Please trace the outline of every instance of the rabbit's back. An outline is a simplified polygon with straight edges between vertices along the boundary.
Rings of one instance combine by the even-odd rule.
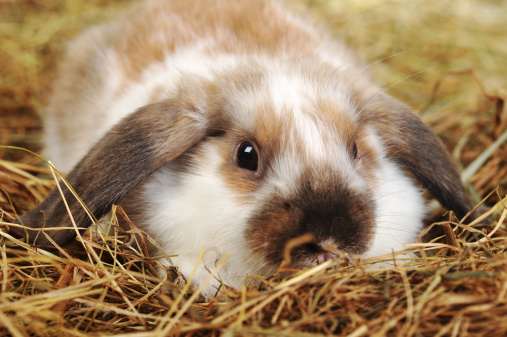
[[[88,29],[70,45],[60,67],[59,77],[54,86],[53,93],[45,113],[45,147],[47,156],[61,171],[69,171],[102,135],[121,119],[138,108],[169,96],[177,89],[181,74],[194,74],[212,78],[214,70],[234,65],[250,57],[261,56],[272,58],[300,58],[317,59],[335,66],[347,68],[357,66],[357,58],[339,42],[333,39],[328,32],[290,10],[276,1],[222,0],[199,1],[179,0],[165,1],[154,0],[141,3],[115,20]]]

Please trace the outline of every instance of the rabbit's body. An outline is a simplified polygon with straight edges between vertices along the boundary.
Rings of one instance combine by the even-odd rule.
[[[58,169],[67,171],[74,167],[67,179],[97,217],[103,216],[113,204],[121,202],[134,223],[154,238],[167,253],[180,255],[173,260],[188,277],[203,246],[208,249],[193,281],[198,285],[207,277],[219,259],[230,253],[230,257],[218,277],[224,284],[239,287],[246,276],[254,274],[267,275],[280,266],[287,242],[309,232],[315,239],[291,250],[292,268],[309,267],[333,257],[336,249],[352,254],[378,255],[401,249],[404,243],[415,241],[422,226],[424,207],[420,186],[429,190],[445,207],[452,208],[462,217],[468,210],[470,203],[454,166],[438,139],[407,107],[386,95],[370,81],[354,54],[309,20],[293,13],[276,1],[218,0],[202,2],[183,0],[145,2],[118,19],[90,29],[73,43],[62,66],[47,113],[46,126],[46,153]],[[36,228],[44,226],[39,212],[44,209],[50,228],[68,225],[68,216],[56,190],[42,204],[22,217],[23,224]],[[66,195],[77,224],[86,228],[91,221],[67,190]],[[61,243],[73,238],[73,231],[51,231],[54,242]],[[210,297],[220,282],[213,280],[203,292]],[[40,235],[35,243],[48,244],[48,240]]]

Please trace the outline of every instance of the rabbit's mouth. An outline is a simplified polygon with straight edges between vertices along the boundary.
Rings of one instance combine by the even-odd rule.
[[[337,254],[330,251],[324,250],[323,251],[322,249],[318,251],[315,256],[315,263],[318,264],[322,263],[335,258],[338,256]]]
[[[327,242],[318,244],[312,243],[301,245],[303,246],[296,247],[290,252],[294,262],[290,265],[295,268],[305,268],[310,267],[310,268],[328,261],[339,258],[339,259],[348,260],[350,256],[349,252],[340,249],[334,244]]]

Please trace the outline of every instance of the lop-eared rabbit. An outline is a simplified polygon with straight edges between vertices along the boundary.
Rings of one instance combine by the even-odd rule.
[[[422,190],[430,192],[442,205],[462,218],[472,206],[452,159],[434,133],[405,105],[392,98],[370,80],[362,62],[347,47],[306,16],[297,14],[277,0],[154,0],[143,2],[114,20],[88,29],[67,48],[45,117],[45,152],[58,170],[70,172],[66,178],[97,219],[108,213],[112,205],[121,203],[134,223],[156,240],[166,252],[179,254],[173,261],[188,278],[203,246],[207,250],[194,278],[194,285],[200,285],[221,257],[231,254],[218,276],[202,292],[212,297],[220,280],[227,285],[239,288],[246,275],[268,275],[277,270],[283,259],[284,248],[289,241],[310,232],[314,239],[291,250],[291,268],[308,268],[334,257],[337,250],[371,257],[404,248],[403,243],[414,242],[422,227],[426,209]],[[33,228],[73,226],[59,192],[55,190],[39,206],[21,217],[23,225]],[[77,227],[88,228],[92,221],[71,191],[64,187],[64,194]],[[75,231],[69,229],[45,232],[60,246],[75,237]],[[35,245],[50,245],[45,234],[28,230],[28,240]]]

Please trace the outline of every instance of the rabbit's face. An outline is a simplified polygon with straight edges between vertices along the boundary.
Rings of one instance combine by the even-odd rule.
[[[256,87],[247,88],[239,95],[227,95],[236,101],[231,106],[253,119],[247,123],[238,118],[233,142],[229,142],[228,172],[225,176],[227,186],[239,197],[255,200],[254,207],[245,225],[244,233],[246,242],[251,250],[276,266],[282,261],[284,248],[290,240],[308,233],[314,234],[314,241],[292,250],[294,265],[312,265],[329,257],[327,246],[353,253],[362,253],[367,250],[373,234],[375,204],[370,186],[374,183],[374,153],[366,141],[364,128],[359,123],[360,113],[350,100],[348,92],[340,84],[340,78],[345,74],[325,73],[320,69],[300,66],[298,72],[270,69],[262,72]],[[255,164],[251,163],[250,158],[255,158]]]
[[[220,252],[240,256],[242,262],[253,256],[265,266],[275,267],[281,263],[285,246],[290,240],[308,233],[313,234],[314,240],[294,249],[292,253],[293,266],[310,266],[333,257],[332,251],[341,250],[353,254],[365,253],[372,245],[378,219],[376,194],[384,160],[379,142],[372,127],[367,124],[360,107],[354,105],[347,88],[342,85],[348,73],[326,72],[306,64],[289,68],[255,65],[239,65],[238,69],[219,74],[212,84],[205,84],[199,98],[193,97],[194,103],[206,96],[205,102],[197,104],[208,114],[218,114],[223,116],[206,138],[180,157],[159,170],[141,186],[142,193],[133,192],[134,200],[128,199],[127,206],[145,202],[141,219],[136,219],[136,223],[147,224],[149,233],[154,233],[168,251],[186,251],[194,257],[202,246],[217,247]],[[420,226],[416,225],[410,236],[414,237]]]

